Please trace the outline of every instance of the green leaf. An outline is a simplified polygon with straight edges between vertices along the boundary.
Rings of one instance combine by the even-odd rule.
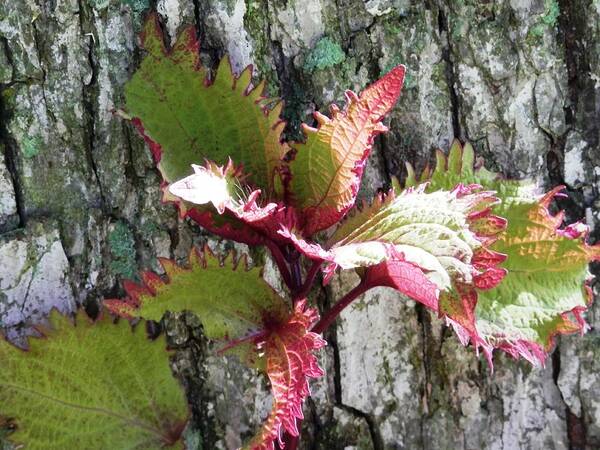
[[[591,246],[584,242],[588,231],[584,224],[577,224],[561,229],[563,215],[552,216],[547,209],[557,191],[556,189],[541,198],[512,198],[504,200],[510,205],[507,216],[509,223],[508,228],[492,248],[509,256],[503,266],[509,271],[505,280],[495,288],[481,293],[475,310],[477,331],[489,345],[502,348],[515,356],[520,355],[535,363],[542,363],[552,346],[555,335],[579,332],[586,328],[581,315],[593,300],[587,284],[591,277],[588,268],[589,261],[600,259],[600,246]]]
[[[183,391],[171,374],[164,339],[149,342],[141,325],[133,331],[127,322],[112,324],[108,316],[93,323],[82,313],[77,315],[76,326],[55,311],[50,316],[50,329],[43,330],[44,338],[31,338],[26,352],[0,339],[0,416],[10,419],[18,429],[9,436],[12,442],[24,445],[28,450],[77,449],[144,449],[183,448],[181,434],[187,421],[188,411]]]
[[[232,270],[205,249],[204,253],[192,252],[188,269],[182,269],[170,260],[160,260],[167,274],[168,282],[162,281],[157,275],[149,273],[142,274],[144,285],[124,284],[129,296],[124,300],[106,300],[105,304],[111,311],[128,318],[137,317],[159,320],[167,310],[174,311],[190,310],[196,313],[202,322],[206,336],[212,339],[227,340],[228,344],[219,352],[234,351],[247,365],[257,367],[267,374],[271,382],[274,400],[273,408],[264,425],[248,448],[253,449],[272,448],[273,443],[283,430],[297,437],[296,419],[302,417],[302,402],[309,395],[308,378],[320,377],[323,373],[313,352],[324,346],[325,342],[316,334],[309,331],[318,318],[318,311],[313,308],[307,308],[305,300],[297,302],[292,312],[286,304],[261,277],[261,269],[244,270],[245,262],[240,262]]]
[[[304,214],[304,234],[309,236],[317,231],[325,229],[338,222],[354,204],[362,176],[363,169],[376,135],[388,129],[380,122],[392,108],[399,97],[404,78],[405,66],[398,66],[365,90],[358,96],[350,90],[346,92],[347,104],[344,110],[339,110],[334,104],[330,109],[331,119],[316,111],[315,117],[319,125],[316,129],[303,124],[303,128],[306,135],[306,142],[292,145],[298,152],[290,164],[291,178],[289,188],[292,204]]]
[[[285,125],[279,117],[281,102],[270,111],[264,109],[265,98],[261,95],[264,83],[249,91],[253,67],[246,68],[236,80],[233,75],[228,57],[222,60],[211,84],[207,80],[207,70],[201,66],[199,56],[199,45],[192,26],[181,33],[171,49],[165,47],[163,34],[156,14],[152,14],[146,22],[142,35],[142,45],[147,53],[139,68],[125,87],[126,113],[134,118],[134,123],[149,142],[160,171],[165,181],[170,182],[183,178],[190,173],[191,164],[202,163],[205,158],[224,165],[230,157],[239,164],[243,164],[246,172],[250,174],[255,185],[264,188],[268,195],[279,189],[278,170],[283,156],[288,150],[287,146],[281,143],[281,133]]]
[[[433,192],[439,190],[450,190],[459,184],[467,185],[474,184],[482,185],[484,189],[494,191],[500,201],[494,207],[494,212],[505,219],[510,212],[511,204],[507,200],[512,197],[527,196],[533,201],[530,193],[534,187],[532,182],[527,180],[520,181],[506,179],[500,174],[489,171],[484,167],[482,160],[476,161],[474,150],[471,144],[467,142],[463,147],[458,139],[453,141],[447,157],[441,150],[436,150],[436,165],[433,171],[427,168],[417,177],[414,169],[410,164],[406,163],[408,176],[405,182],[405,187],[412,187],[427,182],[426,192]],[[403,191],[396,181],[396,193]]]
[[[556,335],[583,331],[586,326],[580,314],[590,305],[591,297],[587,284],[590,279],[588,262],[600,259],[600,247],[586,244],[587,227],[580,223],[562,228],[563,214],[552,216],[547,209],[560,187],[543,196],[535,195],[535,187],[531,181],[508,180],[485,169],[481,161],[474,163],[474,153],[471,145],[454,141],[447,158],[440,150],[437,154],[437,165],[432,173],[426,169],[418,181],[411,167],[407,186],[429,180],[428,191],[445,188],[456,183],[475,183],[495,191],[501,202],[494,207],[494,212],[507,219],[508,227],[491,246],[492,250],[508,255],[502,267],[509,270],[502,283],[491,289],[481,292],[466,305],[450,295],[441,299],[440,310],[448,312],[460,322],[453,324],[464,340],[472,339],[476,345],[481,345],[489,359],[492,349],[499,348],[516,357],[522,356],[534,363],[543,363]]]
[[[166,282],[151,272],[142,273],[143,285],[139,285],[129,282],[123,284],[129,296],[123,300],[105,300],[105,305],[110,311],[127,318],[139,317],[149,320],[160,321],[166,311],[178,312],[186,310],[196,313],[202,322],[205,334],[209,339],[233,341],[253,336],[264,328],[265,322],[283,322],[289,313],[286,303],[262,278],[260,268],[247,269],[244,257],[234,266],[230,255],[222,262],[206,248],[204,252],[192,251],[187,269],[177,266],[175,262],[165,259],[160,260],[166,274]]]

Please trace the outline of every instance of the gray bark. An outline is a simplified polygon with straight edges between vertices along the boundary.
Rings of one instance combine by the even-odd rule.
[[[219,251],[232,247],[177,219],[174,209],[159,202],[159,179],[147,150],[132,128],[110,112],[122,104],[123,86],[141,59],[136,36],[146,7],[157,8],[171,37],[185,24],[195,24],[202,41],[202,60],[211,67],[227,52],[237,71],[254,62],[257,78],[267,78],[270,93],[286,99],[287,135],[298,136],[298,123],[311,120],[308,113],[334,102],[342,105],[344,88],[359,90],[397,63],[406,63],[409,72],[402,97],[389,120],[391,132],[376,142],[360,196],[367,198],[396,175],[402,177],[405,160],[423,167],[436,147],[446,148],[454,135],[471,141],[490,166],[512,177],[532,177],[542,186],[565,184],[571,198],[562,202],[570,220],[585,217],[598,238],[600,171],[600,2],[596,0],[423,0],[13,0],[0,2],[0,180],[0,325],[18,336],[20,322],[27,317],[40,318],[54,305],[65,312],[82,303],[92,310],[104,298],[121,294],[119,282],[144,268],[161,272],[156,256],[184,259],[193,244],[207,242]],[[392,291],[375,290],[342,316],[321,361],[328,375],[313,385],[313,396],[305,407],[304,447],[318,449],[600,449],[600,305],[586,315],[593,329],[584,337],[563,337],[545,368],[537,369],[496,354],[494,374],[470,349],[465,349],[435,317]],[[195,415],[186,437],[191,448],[234,448],[254,432],[269,408],[267,383],[234,361],[212,356],[194,317],[180,314],[164,321],[171,344],[180,348],[172,367],[185,383]],[[345,273],[314,297],[321,305],[330,303],[356,281]]]

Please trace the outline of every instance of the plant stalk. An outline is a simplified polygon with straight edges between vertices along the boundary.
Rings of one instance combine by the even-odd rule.
[[[268,333],[264,330],[260,330],[262,331],[252,333],[248,335],[241,338],[236,339],[229,342],[222,348],[217,351],[217,355],[221,356],[228,350],[238,345],[251,341],[255,341],[266,338]]]
[[[265,245],[268,247],[274,260],[277,265],[280,272],[283,280],[286,285],[290,291],[294,291],[294,283],[291,277],[289,269],[285,258],[281,250],[277,244],[272,241],[267,240]]]
[[[303,286],[299,255],[291,254],[293,253],[288,252],[287,261],[289,262],[290,268],[292,286],[291,291],[294,306],[295,305],[297,297]]]
[[[294,436],[288,435],[287,432],[284,438],[284,449],[287,450],[296,450],[298,446],[299,442],[300,436]],[[297,419],[297,424],[299,431],[301,428],[302,421],[301,419]]]
[[[315,261],[309,270],[306,278],[299,290],[294,296],[294,303],[304,298],[306,298],[312,287],[314,283],[316,277],[322,264],[322,261]]]
[[[311,331],[321,335],[335,320],[340,313],[358,297],[368,290],[370,286],[362,280],[358,285],[349,292],[330,309],[323,316],[312,329]]]

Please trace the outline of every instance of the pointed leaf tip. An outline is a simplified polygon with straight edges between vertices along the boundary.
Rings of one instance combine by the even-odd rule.
[[[301,211],[303,234],[308,236],[325,229],[339,221],[354,204],[366,161],[372,147],[374,137],[388,129],[381,123],[382,118],[391,111],[400,94],[404,78],[404,66],[398,66],[366,89],[358,96],[350,90],[346,92],[347,104],[341,112],[334,104],[330,109],[331,119],[319,113],[316,117],[319,125],[317,129],[304,125],[303,129],[306,134],[306,142],[292,145],[297,152],[290,164],[291,180],[289,184],[289,195],[294,206]]]
[[[189,217],[208,230],[223,237],[252,245],[258,245],[268,241],[288,243],[279,232],[282,226],[293,226],[297,220],[294,210],[285,206],[282,202],[270,202],[261,206],[259,202],[262,192],[258,189],[254,190],[244,183],[245,176],[240,168],[235,166],[230,159],[226,166],[220,166],[208,160],[204,166],[193,165],[195,173],[170,185],[168,189],[172,199],[176,202],[182,215]]]
[[[368,101],[369,109],[373,117],[374,122],[382,120],[385,115],[389,113],[399,98],[404,82],[404,78],[406,69],[404,65],[398,65],[374,83],[365,89],[360,95],[360,99]]]

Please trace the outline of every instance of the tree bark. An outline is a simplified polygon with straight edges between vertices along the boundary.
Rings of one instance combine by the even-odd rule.
[[[237,72],[253,62],[257,79],[266,78],[271,95],[285,98],[286,135],[299,138],[299,123],[312,121],[309,113],[343,101],[344,88],[359,90],[397,64],[404,63],[409,71],[401,99],[389,120],[390,132],[377,141],[360,194],[363,199],[390,185],[390,176],[403,177],[405,160],[422,167],[431,160],[434,148],[447,149],[454,136],[471,141],[489,166],[513,177],[533,177],[542,187],[565,184],[570,198],[561,202],[570,221],[584,217],[594,229],[591,240],[600,237],[600,141],[600,2],[596,0],[368,0],[14,0],[0,2],[0,245],[0,325],[17,337],[22,320],[40,318],[53,306],[66,312],[82,304],[93,314],[103,298],[120,295],[120,280],[135,277],[140,268],[161,272],[157,256],[185,260],[192,245],[205,242],[218,250],[241,246],[219,241],[178,218],[171,206],[159,203],[159,178],[147,149],[131,127],[111,112],[122,105],[123,86],[140,61],[137,34],[147,8],[157,9],[171,39],[185,25],[194,24],[202,41],[202,60],[212,68],[227,52]],[[600,449],[600,306],[593,306],[587,317],[592,329],[585,337],[563,337],[545,368],[537,369],[496,354],[494,374],[470,349],[465,349],[436,318],[391,290],[371,290],[357,306],[344,311],[336,328],[327,335],[330,344],[321,359],[328,376],[313,385],[313,395],[306,405],[302,449]],[[237,448],[253,433],[270,407],[266,384],[234,360],[225,360],[209,353],[196,318],[184,314],[168,316],[163,325],[171,344],[180,349],[173,361],[174,372],[184,381],[194,414],[187,438],[190,448]],[[356,283],[352,274],[342,274],[313,298],[321,305],[332,304]]]

